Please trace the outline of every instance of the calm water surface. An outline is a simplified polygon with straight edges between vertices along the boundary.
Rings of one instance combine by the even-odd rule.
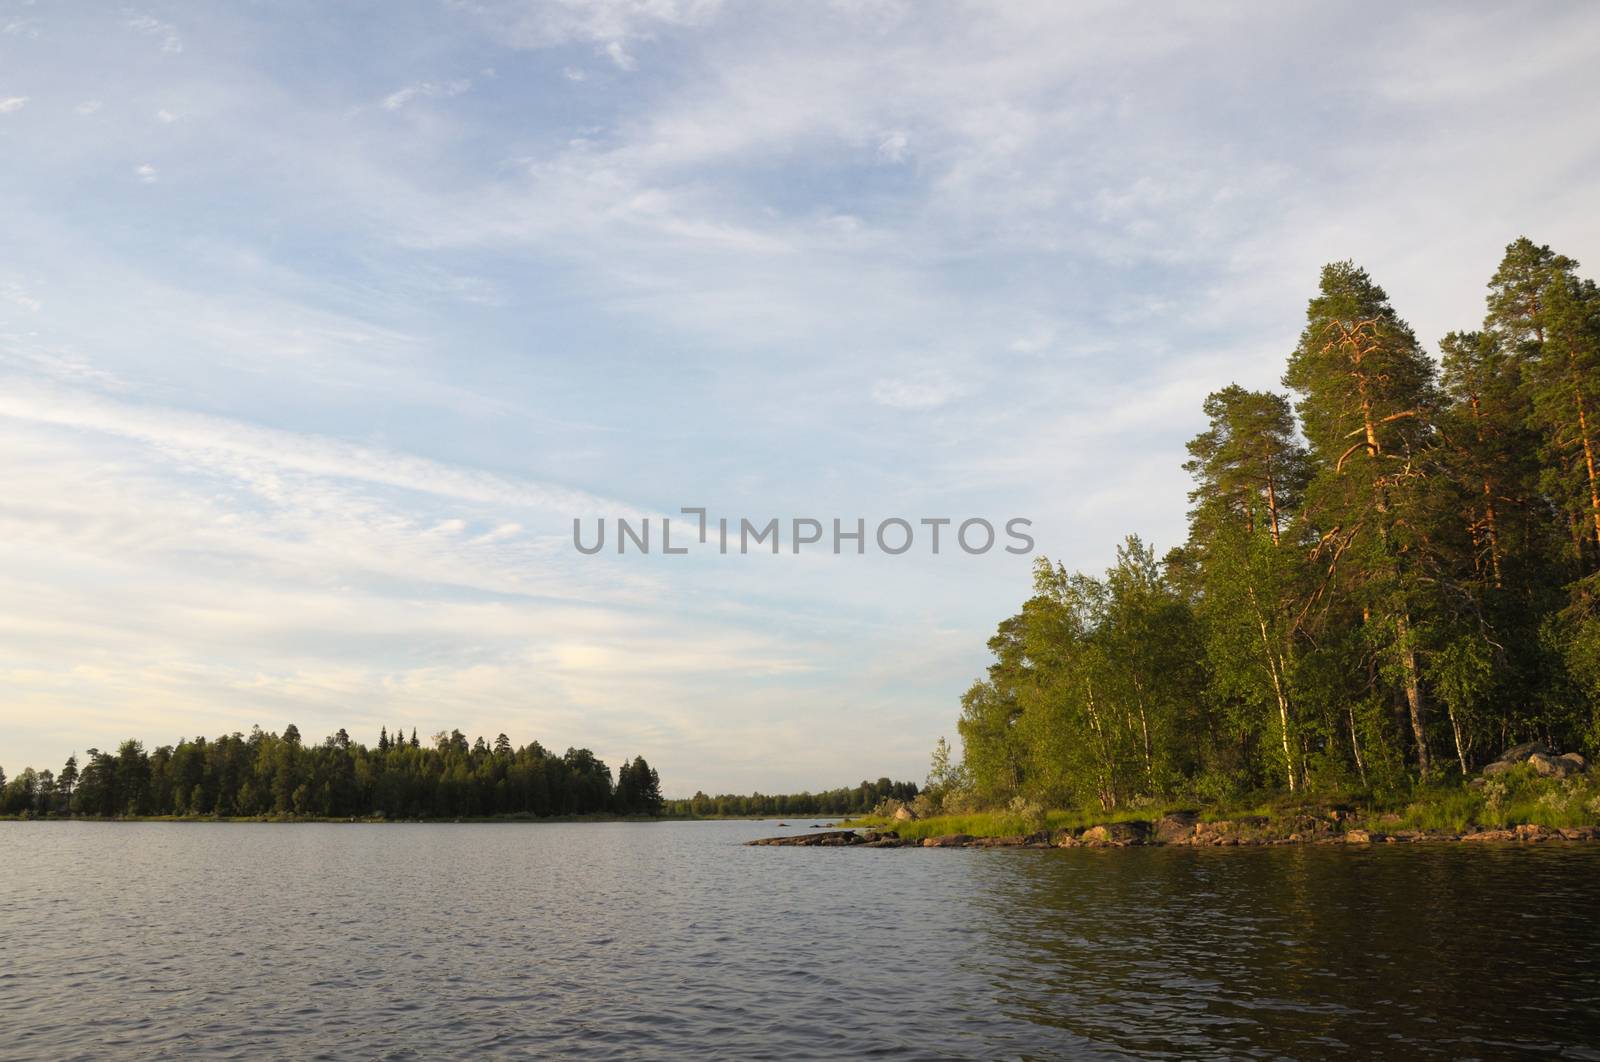
[[[414,1058],[479,1056],[700,1058],[1503,1057],[1519,1055],[1600,1059],[1600,846],[1080,850],[887,850],[741,848],[740,841],[777,832],[773,823],[354,825],[0,823],[0,1055],[7,1058],[228,1057]]]

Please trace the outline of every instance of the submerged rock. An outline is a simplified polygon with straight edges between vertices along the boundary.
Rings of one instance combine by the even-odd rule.
[[[842,830],[829,832],[794,835],[757,839],[745,843],[749,846],[841,846],[867,843],[864,835],[853,830]]]

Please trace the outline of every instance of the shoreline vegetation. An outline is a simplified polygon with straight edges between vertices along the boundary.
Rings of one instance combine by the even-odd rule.
[[[920,793],[917,784],[884,778],[815,793],[706,795],[669,800],[661,796],[659,773],[641,756],[623,763],[616,773],[587,749],[570,748],[559,756],[536,742],[518,748],[502,733],[491,743],[481,736],[471,743],[459,729],[435,734],[428,742],[382,727],[376,746],[363,746],[342,728],[317,745],[306,744],[292,723],[281,734],[254,727],[250,733],[186,739],[148,751],[140,740],[128,739],[113,753],[90,748],[81,767],[74,753],[59,772],[25,769],[8,781],[0,769],[0,819],[93,819],[118,821],[403,822],[627,821],[658,818],[709,819],[864,814],[887,801],[908,802]]]
[[[1036,557],[1032,594],[987,643],[994,662],[961,699],[961,758],[941,737],[924,791],[904,808],[885,806],[851,824],[899,834],[884,843],[954,837],[1188,843],[1219,836],[1237,843],[1386,838],[1585,837],[1600,818],[1600,792],[1586,762],[1600,750],[1600,286],[1578,275],[1576,262],[1526,238],[1516,239],[1489,280],[1483,328],[1446,334],[1432,357],[1367,272],[1347,260],[1325,266],[1281,380],[1289,394],[1226,385],[1203,401],[1207,427],[1187,444],[1192,485],[1187,540],[1164,553],[1129,535],[1102,577]]]

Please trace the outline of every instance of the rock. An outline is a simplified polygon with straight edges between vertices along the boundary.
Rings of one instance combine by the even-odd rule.
[[[1498,759],[1514,762],[1524,762],[1536,753],[1550,754],[1552,750],[1541,742],[1533,741],[1514,746],[1504,751]]]
[[[1234,820],[1220,820],[1213,822],[1198,822],[1191,844],[1203,846],[1209,845],[1234,846],[1245,840],[1256,841],[1264,839],[1263,833],[1269,825],[1269,820],[1263,816],[1247,816]]]
[[[1070,848],[1079,846],[1079,841],[1069,830],[1062,830],[1055,840],[1055,847],[1062,848]]]
[[[1152,837],[1155,842],[1164,844],[1184,843],[1193,837],[1200,814],[1196,811],[1188,810],[1179,810],[1164,815],[1153,824]]]
[[[974,838],[970,844],[974,847],[1021,847],[1027,843],[1026,838],[1020,834],[1012,836],[984,837]]]
[[[1382,839],[1382,834],[1375,835],[1365,829],[1355,828],[1347,831],[1344,836],[1345,842],[1351,844],[1367,844],[1376,839]]]
[[[1571,772],[1567,763],[1543,752],[1534,752],[1526,761],[1534,770],[1538,774],[1545,777],[1564,778]]]
[[[834,846],[853,845],[866,843],[865,836],[852,830],[792,835],[752,840],[746,844],[752,846]]]
[[[970,845],[974,840],[971,835],[961,834],[952,834],[925,838],[922,843],[923,847],[964,847]]]
[[[1540,742],[1529,742],[1509,748],[1495,760],[1485,766],[1481,773],[1485,777],[1492,777],[1524,763],[1528,764],[1541,776],[1560,779],[1588,770],[1587,760],[1580,754],[1573,752],[1558,755],[1552,749]]]
[[[1024,840],[1024,844],[1029,847],[1053,847],[1055,838],[1053,832],[1047,829],[1028,835]]]
[[[1571,841],[1589,841],[1600,839],[1600,827],[1588,826],[1580,827],[1563,828],[1559,831],[1563,839]]]
[[[1377,817],[1376,822],[1381,825],[1398,825],[1402,820],[1401,815],[1392,812],[1382,814]]]
[[[1492,842],[1513,841],[1517,839],[1516,833],[1512,830],[1492,829],[1463,834],[1460,839],[1463,842]]]
[[[915,821],[918,817],[916,813],[908,806],[901,804],[895,811],[891,817],[896,821]]]
[[[1545,826],[1536,824],[1520,824],[1515,829],[1517,838],[1525,842],[1541,842],[1560,837],[1560,832]]]
[[[1113,846],[1126,846],[1143,844],[1150,831],[1150,823],[1143,821],[1128,821],[1091,826],[1082,833],[1079,838],[1080,843],[1088,845]]]

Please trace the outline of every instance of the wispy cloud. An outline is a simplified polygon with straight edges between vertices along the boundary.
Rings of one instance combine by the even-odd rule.
[[[426,81],[417,82],[395,91],[384,97],[381,103],[383,110],[398,111],[414,100],[421,98],[448,98],[458,96],[471,90],[471,81],[464,79],[457,79],[442,82]]]
[[[1481,287],[1504,243],[1523,230],[1587,262],[1600,256],[1585,129],[1596,76],[1583,48],[1600,16],[1582,5],[1528,17],[1426,4],[1413,10],[1084,4],[748,6],[654,0],[456,1],[386,25],[396,47],[372,51],[369,14],[320,9],[318,34],[294,33],[270,7],[232,7],[193,20],[58,6],[9,37],[7,152],[11,238],[0,300],[0,664],[7,735],[51,751],[88,728],[150,735],[295,718],[305,728],[414,719],[659,755],[672,786],[819,785],[886,771],[914,777],[984,655],[984,637],[1026,589],[1027,568],[767,558],[740,565],[575,555],[565,540],[571,515],[654,515],[701,503],[750,514],[1027,514],[1046,553],[1093,569],[1128,529],[1168,544],[1183,532],[1182,448],[1207,390],[1230,381],[1274,387],[1320,262],[1351,255],[1368,264],[1425,338],[1481,318]],[[1358,33],[1393,45],[1330,57],[1324,43]],[[839,758],[797,739],[815,728],[851,736]],[[56,106],[96,120],[45,122]]]
[[[156,38],[159,42],[161,51],[166,54],[174,55],[184,52],[184,43],[175,26],[148,14],[138,14],[128,19],[126,25],[134,32]]]

